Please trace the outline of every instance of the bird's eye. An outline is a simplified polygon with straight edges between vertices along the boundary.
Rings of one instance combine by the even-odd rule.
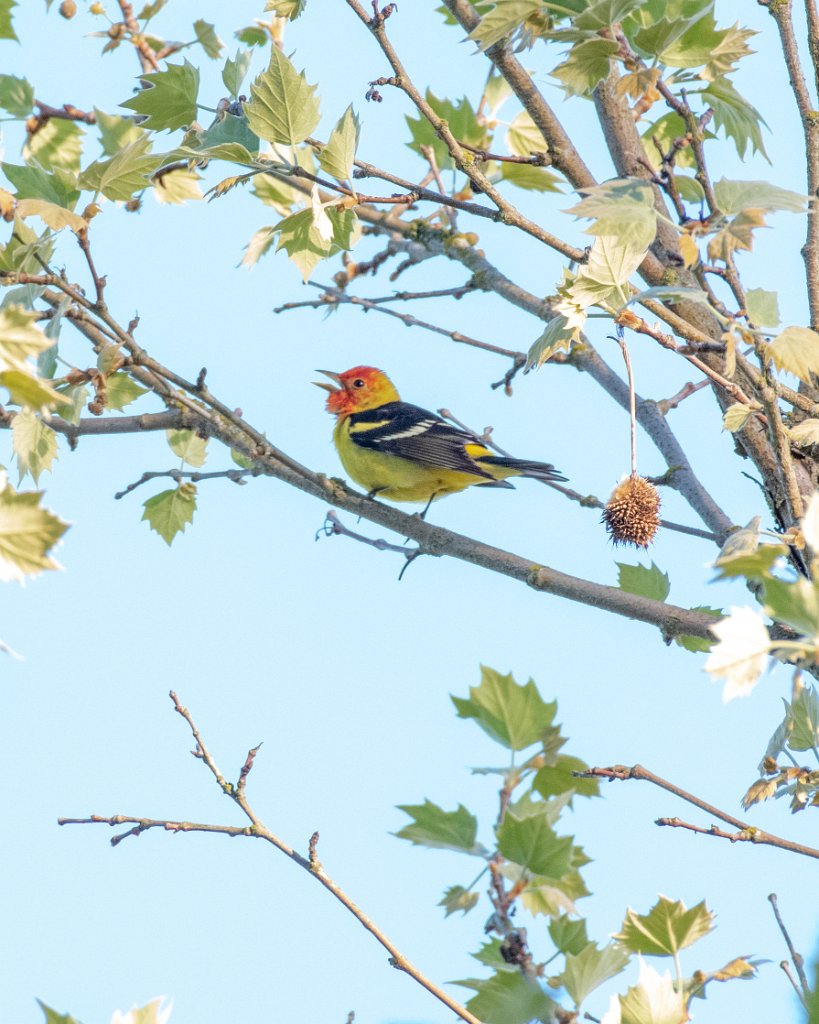
[[[362,378],[358,378],[353,381],[353,387],[359,389],[365,387],[365,382]]]

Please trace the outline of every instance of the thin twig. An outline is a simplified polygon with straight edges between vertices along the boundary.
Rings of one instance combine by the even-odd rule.
[[[248,469],[233,469],[201,473],[197,471],[184,471],[177,469],[173,469],[166,471],[156,471],[144,472],[141,477],[113,496],[117,501],[151,480],[159,478],[170,478],[179,483],[182,479],[187,479],[194,483],[209,479],[224,478],[243,486],[246,482],[245,477],[250,476],[255,477],[263,475],[263,471],[255,467]]]
[[[577,777],[600,778],[612,780],[633,780],[648,781],[686,801],[748,835],[748,841],[755,844],[768,845],[819,860],[819,850],[766,832],[735,817],[657,775],[640,765],[628,766],[618,764],[610,767],[594,767],[584,771],[573,772]],[[674,819],[659,819],[665,824]]]
[[[804,1001],[810,996],[811,991],[804,968],[804,957],[796,950],[778,907],[778,899],[776,893],[770,893],[768,899],[771,904],[776,921],[785,941],[799,978],[802,991],[800,998]]]

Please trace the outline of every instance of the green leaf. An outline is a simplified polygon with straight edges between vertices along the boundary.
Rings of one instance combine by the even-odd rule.
[[[224,45],[216,33],[214,25],[209,23],[202,19],[197,19],[193,26],[197,40],[203,48],[207,56],[213,59],[217,59],[220,55]]]
[[[683,117],[672,111],[659,118],[642,133],[641,137],[643,141],[646,155],[652,166],[658,171],[662,165],[662,159],[657,147],[658,144],[663,154],[667,154],[678,139],[683,139],[687,133],[687,129]],[[675,150],[674,167],[679,168],[694,167],[696,162],[690,144],[681,148],[677,146]]]
[[[28,198],[18,200],[16,210],[17,216],[24,220],[30,216],[37,216],[53,231],[57,232],[67,227],[76,233],[88,229],[88,220],[60,205],[42,199]]]
[[[768,127],[760,114],[735,88],[728,78],[720,77],[710,83],[707,89],[703,91],[702,97],[714,112],[714,124],[719,129],[723,129],[727,137],[733,139],[740,159],[744,160],[747,149],[750,144],[752,154],[759,153],[768,160],[762,137],[762,126]]]
[[[199,149],[203,155],[206,150],[209,157],[230,160],[244,164],[251,164],[257,157],[260,143],[258,137],[251,131],[246,117],[222,112],[208,129],[198,136]]]
[[[100,142],[105,155],[112,156],[142,136],[145,130],[137,124],[134,118],[118,115],[112,115],[95,108],[95,113],[100,134]]]
[[[196,487],[191,482],[180,483],[176,489],[166,490],[148,499],[144,504],[143,521],[147,521],[151,529],[156,532],[170,545],[177,534],[184,531],[187,524],[192,522],[196,506]]]
[[[271,50],[271,59],[267,70],[258,76],[251,85],[251,100],[243,105],[251,130],[260,138],[273,143],[294,145],[302,141],[314,131],[320,120],[319,104],[315,94],[316,86],[308,84],[304,75],[297,72],[292,64],[277,47],[273,46]]]
[[[279,17],[295,20],[302,14],[306,7],[307,0],[267,0],[265,7],[265,11],[272,11]]]
[[[819,638],[819,588],[810,581],[800,578],[790,584],[777,579],[772,578],[765,580],[763,594],[765,610],[771,617],[791,625],[802,634],[811,638]]]
[[[474,109],[468,99],[464,97],[454,103],[447,99],[440,99],[428,89],[425,95],[426,101],[438,117],[446,121],[453,135],[459,141],[480,149],[487,143],[487,129],[478,122]],[[431,146],[437,163],[440,169],[453,169],[455,164],[445,143],[441,140],[430,122],[422,116],[415,118],[407,116],[406,121],[412,136],[412,142],[407,143],[410,149],[422,155],[421,146]]]
[[[481,18],[480,22],[468,37],[477,43],[480,50],[484,50],[506,37],[511,35],[532,15],[539,12],[541,8],[541,0],[496,0],[493,8]]]
[[[786,719],[788,731],[787,746],[794,751],[810,750],[819,746],[819,696],[814,686],[804,687],[800,690],[791,704],[786,703]]]
[[[41,237],[19,218],[14,221],[13,235],[5,246],[0,245],[0,269],[33,273],[40,273],[42,269],[42,262],[48,263],[53,255],[54,245],[54,238],[47,232]]]
[[[477,819],[463,806],[459,804],[457,810],[449,812],[445,811],[437,805],[426,799],[422,805],[399,805],[399,809],[411,817],[414,821],[395,833],[396,837],[405,839],[416,845],[454,850],[482,857],[486,852],[483,846],[476,841],[477,829]]]
[[[0,107],[15,117],[27,117],[32,111],[34,104],[34,87],[25,79],[6,74],[0,74]]]
[[[629,963],[629,954],[620,946],[614,943],[609,943],[600,950],[595,943],[588,943],[579,953],[567,953],[564,969],[559,978],[561,984],[567,991],[578,1010],[590,993],[606,981],[620,973]]]
[[[13,28],[12,24],[11,11],[17,4],[17,0],[0,0],[0,39],[4,39],[17,40],[18,38]]]
[[[752,52],[747,44],[747,40],[756,33],[736,26],[718,31],[713,15],[709,10],[659,55],[661,62],[671,67],[684,68],[702,67],[701,77],[711,81],[731,71],[739,60]]]
[[[74,172],[79,172],[82,150],[82,138],[85,133],[76,122],[58,118],[50,118],[34,135],[29,135],[23,149],[23,157],[28,162],[33,162],[48,171],[59,169]]]
[[[716,574],[715,581],[743,576],[749,579],[762,580],[770,578],[772,569],[780,558],[787,554],[787,549],[784,545],[776,544],[766,544],[759,547],[753,554],[733,556],[715,563]]]
[[[29,367],[24,369],[0,371],[0,386],[4,387],[9,390],[10,401],[24,407],[35,409],[51,408],[60,404],[62,400],[60,394],[45,380],[38,378]]]
[[[241,42],[247,46],[251,47],[256,46],[264,46],[270,41],[270,37],[263,29],[256,25],[250,25],[243,29],[235,32],[235,37]]]
[[[746,290],[746,310],[749,322],[756,327],[768,326],[775,327],[779,325],[780,321],[777,293],[760,288]]]
[[[594,778],[580,778],[573,776],[573,772],[587,770],[589,766],[581,759],[567,755],[559,754],[554,765],[547,765],[538,770],[532,782],[533,788],[545,798],[561,794],[567,793],[590,797],[599,795],[599,781]]]
[[[207,457],[207,451],[208,439],[200,437],[191,430],[167,430],[166,436],[169,446],[174,453],[187,464],[197,468],[203,466]]]
[[[53,462],[57,455],[58,445],[55,431],[43,423],[42,419],[28,408],[17,413],[14,417],[11,428],[13,450],[16,455],[20,481],[28,472],[36,485],[42,472],[50,470]]]
[[[327,144],[319,154],[319,163],[321,168],[330,175],[342,182],[352,180],[353,164],[360,134],[360,122],[350,105],[340,119],[331,134]]]
[[[511,155],[524,156],[529,156],[535,153],[548,151],[548,146],[542,134],[528,112],[524,110],[517,114],[509,125],[505,138],[505,143]]]
[[[20,306],[12,305],[0,309],[0,371],[11,370],[21,370],[30,372],[30,367],[27,362],[28,358],[36,355],[53,344],[43,333],[34,326],[37,315],[34,311],[26,310]]]
[[[524,164],[503,162],[500,169],[501,179],[525,190],[541,192],[561,192],[561,179],[545,167]]]
[[[222,80],[229,93],[234,99],[238,99],[242,85],[247,74],[252,58],[252,51],[238,48],[234,59],[227,58],[222,74]]]
[[[552,1021],[555,1003],[537,984],[519,971],[513,972],[502,970],[487,979],[465,979],[454,983],[473,990],[477,993],[466,1004],[471,1013],[486,1024],[527,1024],[531,1021]]]
[[[664,602],[667,598],[670,591],[670,583],[668,574],[664,573],[652,562],[650,568],[640,564],[632,565],[618,562],[618,586],[621,590],[658,601]]]
[[[557,708],[557,702],[544,703],[532,679],[525,685],[516,684],[511,674],[503,675],[488,667],[481,665],[481,682],[479,686],[470,688],[468,699],[451,697],[460,718],[474,718],[478,724],[490,737],[511,750],[522,750],[542,739],[544,732],[552,724]]]
[[[253,267],[270,249],[276,241],[276,228],[268,226],[256,231],[251,238],[245,248],[245,253],[241,261],[241,266],[249,268]]]
[[[270,174],[262,173],[254,176],[252,180],[252,193],[266,205],[273,207],[284,217],[289,216],[292,206],[296,202],[297,194],[289,185]]]
[[[716,641],[692,635],[679,635],[674,638],[676,644],[686,650],[693,653],[705,653],[709,652]],[[707,613],[718,620],[724,617],[725,613],[723,609],[715,609],[704,605],[702,606],[696,606],[690,610]]]
[[[149,390],[139,385],[126,373],[115,373],[106,379],[106,408],[118,412]]]
[[[507,859],[533,873],[551,879],[559,879],[569,871],[571,866],[572,838],[557,836],[549,823],[545,814],[518,818],[508,811],[497,833],[499,852]]]
[[[635,178],[618,178],[602,184],[583,189],[581,201],[565,211],[575,216],[592,219],[596,222],[586,232],[597,235],[626,233],[633,225],[650,226],[656,222],[652,189],[646,182]]]
[[[465,916],[479,901],[479,893],[471,890],[466,890],[463,886],[455,885],[448,888],[438,905],[445,907],[445,916],[449,916],[458,911],[462,912]]]
[[[149,184],[148,177],[159,167],[163,159],[161,155],[150,152],[151,140],[149,134],[145,134],[122,149],[110,160],[96,161],[80,174],[80,185],[83,189],[102,192],[108,199],[127,201],[136,193],[146,188]]]
[[[60,414],[66,422],[76,425],[80,422],[81,416],[89,397],[89,389],[83,385],[76,385],[59,390],[64,403],[60,407]]]
[[[42,492],[29,492],[17,493],[11,485],[7,484],[0,492],[0,581],[7,582],[14,580],[22,582],[26,576],[36,576],[42,571],[60,569],[60,565],[48,554],[68,528],[68,524],[62,521],[49,510],[39,507],[42,496]]]
[[[670,13],[665,17],[661,17],[640,28],[628,33],[628,37],[633,47],[639,51],[643,56],[655,58],[668,48],[688,30],[699,18],[699,13],[694,17],[675,17]]]
[[[181,205],[190,200],[201,200],[203,195],[198,183],[201,179],[200,174],[186,168],[175,168],[167,173],[156,176],[154,180],[154,190],[157,200],[164,204],[177,204]]]
[[[797,326],[788,326],[775,339],[766,346],[768,353],[778,369],[794,374],[806,383],[810,383],[812,374],[819,372],[819,333],[805,327]]]
[[[579,327],[574,325],[570,326],[568,318],[562,314],[558,314],[549,321],[543,333],[533,344],[528,351],[526,369],[538,368],[555,354],[562,351],[569,352],[573,343],[579,341]]]
[[[5,175],[15,188],[18,198],[33,198],[46,200],[68,209],[73,209],[80,195],[76,177],[72,174],[59,170],[49,173],[41,168],[3,163],[2,168]]]
[[[686,1009],[686,1002],[684,994],[676,991],[669,972],[665,972],[661,975],[644,961],[640,962],[640,980],[638,985],[629,987],[625,996],[618,996],[620,1014],[617,1019],[623,1024],[680,1024],[690,1018]]]
[[[146,117],[145,126],[154,130],[174,130],[190,124],[196,120],[199,79],[199,70],[185,60],[182,65],[166,64],[166,70],[140,75],[141,80],[148,85],[120,105]]]
[[[784,211],[796,213],[806,212],[807,196],[779,187],[765,181],[738,181],[723,178],[714,183],[714,191],[720,210],[727,215],[733,215],[749,208],[768,211]]]
[[[589,944],[585,919],[572,920],[569,916],[564,914],[550,920],[548,927],[549,934],[556,948],[564,954],[577,954]]]
[[[515,972],[519,971],[519,967],[515,964],[510,964],[505,961],[501,952],[502,941],[499,938],[493,937],[483,944],[477,952],[470,954],[474,959],[495,971],[506,971]]]
[[[662,896],[647,915],[640,915],[629,908],[619,933],[612,937],[623,944],[630,952],[661,956],[672,955],[691,945],[712,930],[714,915],[708,910],[703,901],[689,910],[682,901],[673,902]]]
[[[600,38],[586,39],[572,47],[566,60],[552,70],[551,75],[561,81],[568,96],[579,95],[589,95],[596,85],[607,78],[610,72],[612,59],[619,51],[619,45],[615,40]]]
[[[37,1001],[44,1013],[45,1017],[45,1024],[80,1024],[70,1014],[59,1014],[44,1003],[38,999]]]

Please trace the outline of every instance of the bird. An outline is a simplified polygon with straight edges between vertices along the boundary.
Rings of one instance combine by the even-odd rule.
[[[495,453],[477,436],[452,424],[435,413],[403,401],[387,374],[371,366],[357,366],[340,373],[316,370],[334,383],[312,382],[329,392],[325,409],[336,417],[333,439],[345,472],[372,497],[379,496],[395,502],[425,503],[422,519],[433,501],[474,485],[486,487],[513,487],[505,478],[513,476],[531,477],[548,483],[567,480],[551,464],[513,458]]]

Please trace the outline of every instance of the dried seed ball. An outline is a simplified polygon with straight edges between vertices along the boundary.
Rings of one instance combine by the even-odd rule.
[[[654,538],[659,525],[660,496],[655,486],[646,479],[633,474],[617,485],[606,504],[602,519],[614,544],[631,544],[640,548],[647,548]]]

